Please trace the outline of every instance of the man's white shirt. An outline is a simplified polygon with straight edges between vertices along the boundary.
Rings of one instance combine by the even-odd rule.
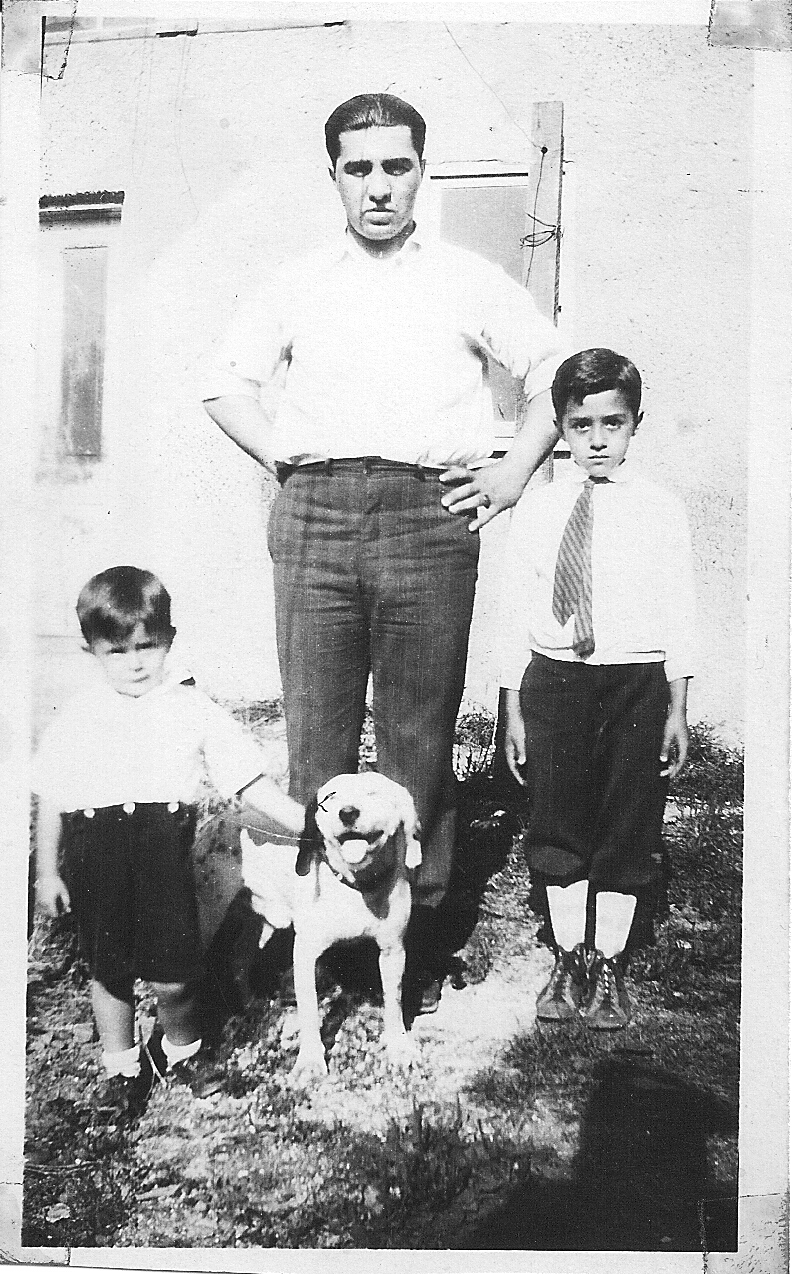
[[[609,482],[593,486],[592,609],[595,648],[587,664],[611,664],[665,661],[668,681],[694,674],[698,643],[691,541],[684,505],[677,495],[647,477],[628,457],[613,473]],[[504,566],[501,617],[501,684],[517,690],[533,651],[557,660],[580,662],[572,649],[574,615],[563,625],[554,617],[552,605],[556,562],[564,528],[588,474],[571,461],[561,461],[553,483],[528,489],[513,510]]]
[[[564,354],[556,329],[539,312],[528,292],[497,266],[464,249],[420,236],[417,229],[398,253],[382,260],[371,258],[347,232],[334,244],[284,264],[239,309],[218,350],[201,362],[200,379],[203,399],[242,394],[258,399],[274,425],[270,452],[277,461],[296,462],[344,456],[373,455],[435,467],[476,463],[491,455],[494,439],[493,406],[485,369],[488,352],[524,384],[527,401],[549,389]]]

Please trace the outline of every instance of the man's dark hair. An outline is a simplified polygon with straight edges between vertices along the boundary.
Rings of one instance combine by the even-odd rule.
[[[89,646],[99,639],[119,644],[128,641],[136,627],[141,624],[148,638],[162,644],[170,644],[175,632],[171,624],[171,597],[161,582],[152,572],[131,566],[116,566],[91,578],[81,590],[76,607],[82,633]]]
[[[627,358],[607,348],[591,348],[577,353],[566,359],[557,370],[551,391],[556,421],[561,422],[570,402],[580,405],[586,396],[616,389],[621,392],[636,421],[640,414],[642,386],[641,376],[634,364]]]
[[[405,126],[410,129],[413,146],[419,158],[423,156],[426,128],[425,121],[416,109],[402,99],[386,93],[359,94],[336,107],[325,124],[325,141],[333,169],[340,154],[340,133],[347,131],[361,130],[375,127],[392,127]]]

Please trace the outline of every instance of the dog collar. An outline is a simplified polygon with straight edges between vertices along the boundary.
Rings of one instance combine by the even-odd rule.
[[[384,868],[377,873],[375,865],[366,870],[364,878],[360,880],[355,876],[351,881],[337,868],[327,855],[326,847],[323,843],[320,851],[321,857],[338,880],[357,892],[361,892],[365,889],[374,887],[392,871],[393,865],[390,860]]]
[[[350,880],[335,866],[328,856],[325,848],[323,844],[321,851],[321,857],[324,862],[329,868],[335,877],[344,884],[360,893],[360,887],[355,879]]]

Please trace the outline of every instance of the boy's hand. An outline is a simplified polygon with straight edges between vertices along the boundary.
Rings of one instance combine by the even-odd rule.
[[[37,898],[39,904],[49,916],[55,918],[70,911],[70,898],[68,890],[62,878],[56,874],[48,874],[38,877],[36,884]]]
[[[519,703],[519,691],[507,690],[504,703],[505,715],[504,746],[505,756],[509,770],[519,784],[524,787],[526,783],[522,770],[526,761],[525,730],[524,721]]]
[[[686,762],[688,751],[688,728],[684,715],[670,712],[666,722],[660,754],[661,770],[661,777],[668,777],[671,781],[678,775]]]

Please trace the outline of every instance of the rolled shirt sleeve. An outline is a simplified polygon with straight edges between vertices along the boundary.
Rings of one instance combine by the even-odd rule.
[[[277,379],[288,358],[289,339],[286,333],[288,309],[275,279],[268,279],[257,287],[237,308],[230,324],[222,336],[208,352],[199,359],[197,370],[198,391],[203,401],[230,395],[240,395],[258,399],[262,387]]]

